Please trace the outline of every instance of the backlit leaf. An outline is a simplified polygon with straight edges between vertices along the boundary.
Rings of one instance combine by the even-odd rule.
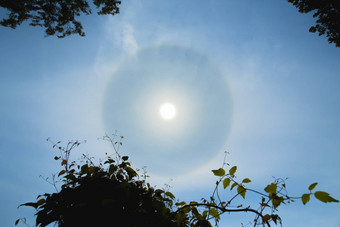
[[[318,183],[314,182],[316,183],[311,184],[308,188],[310,191],[313,190]]]
[[[264,189],[267,193],[271,194],[272,193],[276,193],[277,189],[277,185],[274,183],[271,184],[266,186],[266,188]]]
[[[246,179],[243,179],[242,183],[250,183],[252,181],[248,178],[244,178]]]
[[[230,176],[231,175],[234,175],[237,169],[237,166],[233,166],[229,171]]]
[[[304,205],[310,200],[310,194],[303,194],[301,198],[302,201]]]
[[[225,175],[225,170],[221,168],[217,169],[219,170],[212,170],[212,172],[213,172],[215,176],[217,176],[221,177]]]
[[[223,185],[224,189],[228,187],[230,185],[231,181],[229,178],[225,178],[223,181]]]
[[[210,210],[210,215],[216,218],[219,218],[219,214],[217,210],[213,208],[211,209]]]
[[[166,195],[172,199],[175,199],[175,197],[172,193],[168,191],[168,192],[165,193],[165,195]]]
[[[231,190],[236,186],[238,185],[235,181],[232,185],[230,190]]]
[[[318,191],[314,193],[314,196],[319,200],[325,203],[330,202],[339,202],[339,201],[333,198],[329,195],[329,193],[321,191]]]
[[[245,197],[246,189],[242,186],[238,186],[237,190],[240,195],[245,199]]]

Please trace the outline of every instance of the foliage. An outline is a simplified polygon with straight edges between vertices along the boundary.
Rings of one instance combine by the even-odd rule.
[[[60,38],[74,34],[79,34],[80,36],[84,36],[83,28],[80,22],[75,19],[83,14],[88,15],[92,13],[90,4],[88,0],[52,0],[54,1],[46,0],[0,0],[0,6],[6,9],[10,12],[7,18],[2,19],[0,22],[1,25],[7,27],[15,28],[23,22],[27,20],[31,22],[28,25],[44,27],[46,35],[55,35]],[[119,13],[119,6],[122,2],[118,0],[93,0],[93,4],[98,10],[97,14],[102,15],[114,15]]]
[[[75,161],[70,161],[71,150],[80,145],[80,141],[70,142],[63,148],[59,142],[53,143],[53,147],[60,150],[60,156],[55,156],[55,160],[59,160],[63,168],[57,175],[57,177],[62,183],[60,192],[56,186],[56,176],[53,174],[53,182],[49,182],[56,188],[57,193],[39,195],[36,202],[25,203],[20,205],[34,207],[36,211],[36,226],[46,226],[52,223],[57,223],[59,227],[72,226],[108,226],[117,223],[124,223],[124,226],[176,226],[207,227],[212,226],[211,221],[217,226],[223,213],[248,212],[255,214],[252,224],[256,226],[270,226],[271,221],[276,224],[281,223],[281,217],[277,214],[279,205],[292,203],[295,199],[300,199],[305,205],[313,194],[316,199],[325,202],[340,202],[332,197],[326,192],[320,191],[313,192],[318,183],[311,184],[308,188],[309,192],[304,194],[300,197],[292,197],[288,195],[285,180],[279,178],[265,187],[263,193],[246,187],[251,181],[248,177],[238,181],[235,175],[238,167],[234,166],[226,170],[225,165],[230,165],[224,161],[222,167],[211,172],[218,178],[213,192],[209,199],[202,198],[200,202],[192,201],[188,203],[177,200],[168,189],[157,189],[146,182],[147,174],[145,168],[142,174],[137,173],[141,170],[132,168],[127,156],[121,156],[118,151],[122,144],[123,137],[114,136],[110,137],[106,135],[102,138],[111,143],[115,151],[115,158],[111,155],[107,155],[106,160],[95,165],[91,158],[83,154],[82,164],[78,165]],[[259,206],[255,208],[241,204],[234,204],[236,197],[245,199],[249,191],[259,195],[260,201]],[[21,221],[26,224],[26,218],[16,219],[15,226]],[[224,193],[231,192],[233,196],[229,197],[220,193],[221,187]]]
[[[287,0],[291,3],[298,8],[299,12],[304,13],[314,12],[313,17],[317,18],[316,25],[310,27],[309,31],[313,33],[318,32],[320,36],[325,34],[328,38],[329,43],[335,43],[336,47],[340,47],[340,0]]]

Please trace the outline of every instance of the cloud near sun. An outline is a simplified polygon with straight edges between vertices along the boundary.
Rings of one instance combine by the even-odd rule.
[[[107,87],[103,110],[104,124],[108,133],[112,133],[116,130],[127,138],[123,151],[128,154],[137,166],[148,166],[149,171],[163,175],[172,176],[196,169],[215,156],[219,152],[223,150],[230,126],[232,109],[229,91],[225,78],[209,61],[206,57],[199,54],[192,50],[176,46],[163,46],[142,50],[122,63],[112,77]]]

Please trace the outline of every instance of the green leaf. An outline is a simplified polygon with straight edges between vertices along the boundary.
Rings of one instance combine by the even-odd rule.
[[[212,172],[213,172],[215,176],[217,176],[221,177],[225,175],[225,170],[221,168],[217,169],[219,170],[212,170]]]
[[[219,214],[217,210],[213,208],[211,209],[210,210],[210,215],[214,217],[219,219]]]
[[[223,181],[223,185],[224,189],[228,187],[230,185],[231,181],[229,178],[225,178]]]
[[[277,189],[277,185],[274,183],[271,184],[266,186],[266,188],[264,189],[267,193],[271,194],[272,193],[276,193]]]
[[[165,195],[166,195],[172,199],[175,199],[175,197],[172,193],[168,191],[168,192],[165,193]]]
[[[316,183],[311,184],[308,188],[310,191],[313,190],[318,183],[314,182]]]
[[[164,193],[164,191],[160,189],[157,189],[155,192],[155,194],[160,194]]]
[[[202,214],[204,219],[205,217],[206,219],[208,211],[206,210],[204,210]]]
[[[272,198],[272,203],[275,210],[284,200],[284,198],[282,197],[277,197],[277,196],[274,198]]]
[[[333,198],[329,195],[329,193],[321,191],[318,191],[314,193],[314,196],[319,200],[325,203],[330,202],[339,202],[339,201]]]
[[[310,200],[310,194],[303,194],[301,198],[302,201],[304,205]]]
[[[122,157],[123,161],[124,161],[128,160],[128,156],[124,156]]]
[[[242,183],[250,183],[252,181],[248,178],[244,178],[246,179],[243,179]]]
[[[233,166],[229,171],[230,176],[231,175],[234,175],[237,169],[237,166]]]
[[[174,204],[179,207],[186,205],[186,202],[182,201],[183,202],[178,202]]]
[[[232,184],[230,191],[231,190],[236,186],[239,184],[235,182]]]
[[[19,223],[20,219],[17,219],[15,222],[15,226]]]
[[[246,189],[242,186],[238,186],[237,190],[240,195],[245,199],[245,197]]]

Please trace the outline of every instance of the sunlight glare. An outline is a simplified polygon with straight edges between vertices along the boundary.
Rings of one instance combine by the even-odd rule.
[[[174,105],[170,103],[166,103],[162,105],[161,106],[159,112],[161,116],[164,120],[169,120],[173,119],[176,115],[176,110]]]

